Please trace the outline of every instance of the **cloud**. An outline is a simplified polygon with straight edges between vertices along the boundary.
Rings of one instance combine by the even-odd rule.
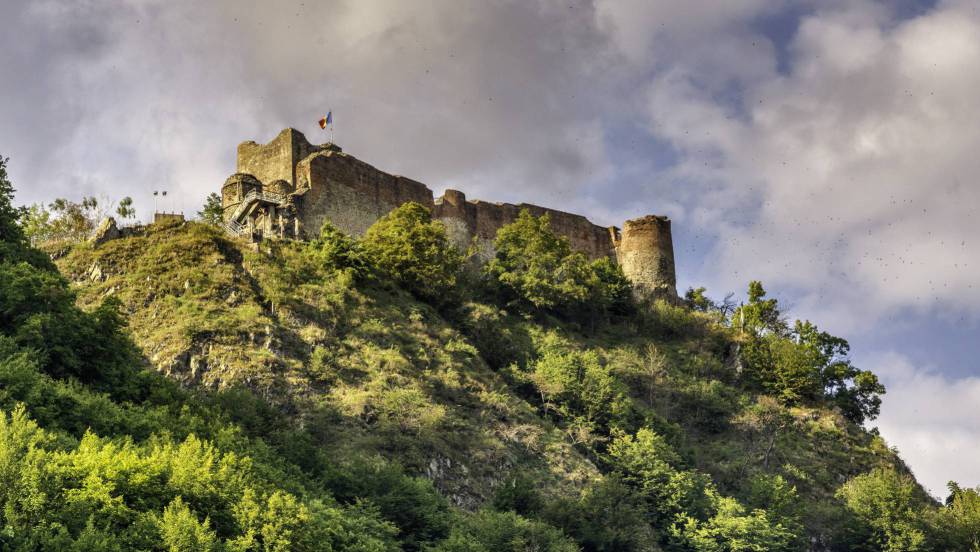
[[[324,140],[314,123],[324,110],[333,108],[337,138],[345,149],[384,169],[412,176],[437,189],[454,186],[483,199],[539,202],[575,209],[589,203],[583,187],[607,183],[612,174],[602,117],[621,109],[612,91],[621,80],[622,60],[596,26],[594,8],[587,2],[458,3],[447,0],[421,4],[365,2],[246,4],[233,1],[187,4],[150,0],[121,3],[110,9],[97,2],[48,1],[3,6],[5,21],[16,21],[16,31],[0,39],[13,52],[3,73],[19,76],[0,85],[6,105],[0,107],[0,135],[0,148],[12,158],[12,171],[23,202],[100,192],[115,196],[136,195],[145,207],[150,189],[169,189],[191,209],[233,172],[235,146],[244,139],[269,140],[284,126],[294,126]]]
[[[881,376],[888,389],[887,398],[883,405],[881,415],[873,424],[877,425],[889,444],[897,448],[912,468],[917,478],[935,497],[944,498],[947,494],[946,483],[952,480],[968,486],[976,485],[976,459],[980,454],[980,414],[975,407],[980,398],[980,377],[968,377],[957,379],[949,378],[929,367],[916,366],[905,356],[895,352],[885,352],[868,357],[864,363]]]
[[[664,176],[684,181],[690,195],[702,197],[698,221],[718,238],[711,256],[717,260],[702,277],[708,282],[728,289],[752,277],[793,292],[808,314],[832,323],[840,332],[860,331],[882,315],[902,308],[968,310],[980,304],[973,265],[980,262],[980,246],[974,239],[980,229],[976,211],[980,202],[980,189],[971,184],[980,172],[980,129],[971,122],[980,117],[980,16],[972,9],[951,3],[909,20],[895,20],[877,4],[856,3],[816,10],[802,18],[788,49],[789,71],[779,71],[774,46],[732,57],[728,65],[711,62],[716,53],[706,54],[710,67],[722,68],[708,79],[703,77],[704,58],[681,59],[658,73],[648,88],[649,131],[678,149],[680,159]],[[731,27],[710,21],[722,44],[770,43],[736,19]]]

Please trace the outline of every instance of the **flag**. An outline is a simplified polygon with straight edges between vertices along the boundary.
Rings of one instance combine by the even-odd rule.
[[[154,196],[158,196],[159,191],[158,193],[158,191],[154,191],[153,194]]]
[[[319,125],[321,129],[326,129],[327,126],[332,124],[332,111],[328,111],[325,117],[321,118],[319,121]]]
[[[162,194],[164,196],[166,196],[167,195],[167,191],[163,191]]]

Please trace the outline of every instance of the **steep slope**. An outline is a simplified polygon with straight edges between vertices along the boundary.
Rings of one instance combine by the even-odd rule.
[[[210,226],[192,223],[150,229],[145,235],[108,242],[97,248],[81,244],[57,262],[62,270],[76,284],[81,305],[90,307],[110,295],[121,300],[134,339],[155,368],[182,383],[216,389],[244,386],[291,414],[296,425],[310,430],[337,460],[379,453],[434,481],[452,502],[472,509],[485,501],[514,468],[533,474],[551,493],[572,494],[599,475],[594,465],[573,447],[550,421],[541,418],[528,402],[514,394],[501,377],[487,367],[477,350],[432,309],[395,288],[381,284],[356,287],[348,275],[316,267],[302,254],[302,244],[280,244],[256,250],[230,240]]]
[[[740,381],[734,335],[711,317],[661,303],[646,305],[639,313],[590,333],[571,323],[510,315],[491,305],[471,304],[442,315],[383,280],[356,283],[349,273],[316,265],[298,243],[268,243],[256,248],[232,241],[210,226],[192,223],[150,229],[145,235],[109,242],[99,247],[78,245],[56,263],[75,284],[81,305],[91,307],[109,295],[121,300],[135,341],[155,368],[186,385],[212,389],[244,386],[276,405],[337,461],[379,454],[431,479],[452,502],[471,510],[489,501],[509,480],[528,477],[544,495],[572,497],[609,470],[602,453],[617,433],[604,436],[578,418],[564,415],[558,400],[536,388],[530,366],[551,354],[591,354],[609,375],[608,385],[623,389],[629,403],[623,415],[628,427],[651,427],[680,453],[679,465],[709,474],[720,491],[754,508],[770,508],[771,497],[757,491],[760,478],[779,476],[797,489],[810,542],[831,542],[845,515],[834,493],[850,477],[883,466],[909,471],[883,440],[846,420],[840,413],[818,406],[787,408],[767,396],[747,391]]]

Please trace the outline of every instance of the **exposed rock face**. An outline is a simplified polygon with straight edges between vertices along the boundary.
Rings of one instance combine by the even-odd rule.
[[[229,231],[256,240],[267,238],[305,238],[316,235],[326,220],[349,235],[361,235],[378,219],[404,203],[413,201],[429,208],[435,218],[444,222],[454,242],[463,249],[476,242],[480,259],[491,259],[497,230],[516,219],[524,208],[536,216],[549,215],[552,230],[568,238],[572,247],[592,259],[610,257],[618,260],[625,274],[641,292],[676,297],[676,280],[669,218],[652,215],[625,223],[623,230],[595,225],[583,216],[529,204],[510,204],[468,200],[462,192],[450,189],[438,199],[426,185],[408,178],[386,173],[345,153],[334,144],[313,145],[296,129],[285,129],[267,145],[245,142],[238,146],[237,172],[224,183],[222,194],[226,225]]]
[[[107,217],[101,221],[90,241],[96,246],[98,246],[106,242],[120,237],[121,233],[117,226],[115,219],[111,217]]]

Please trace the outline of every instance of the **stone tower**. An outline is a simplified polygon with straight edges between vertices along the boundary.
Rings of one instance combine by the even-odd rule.
[[[614,244],[618,261],[624,273],[639,291],[676,297],[676,279],[670,220],[663,216],[649,215],[641,218],[626,221],[618,238]]]

